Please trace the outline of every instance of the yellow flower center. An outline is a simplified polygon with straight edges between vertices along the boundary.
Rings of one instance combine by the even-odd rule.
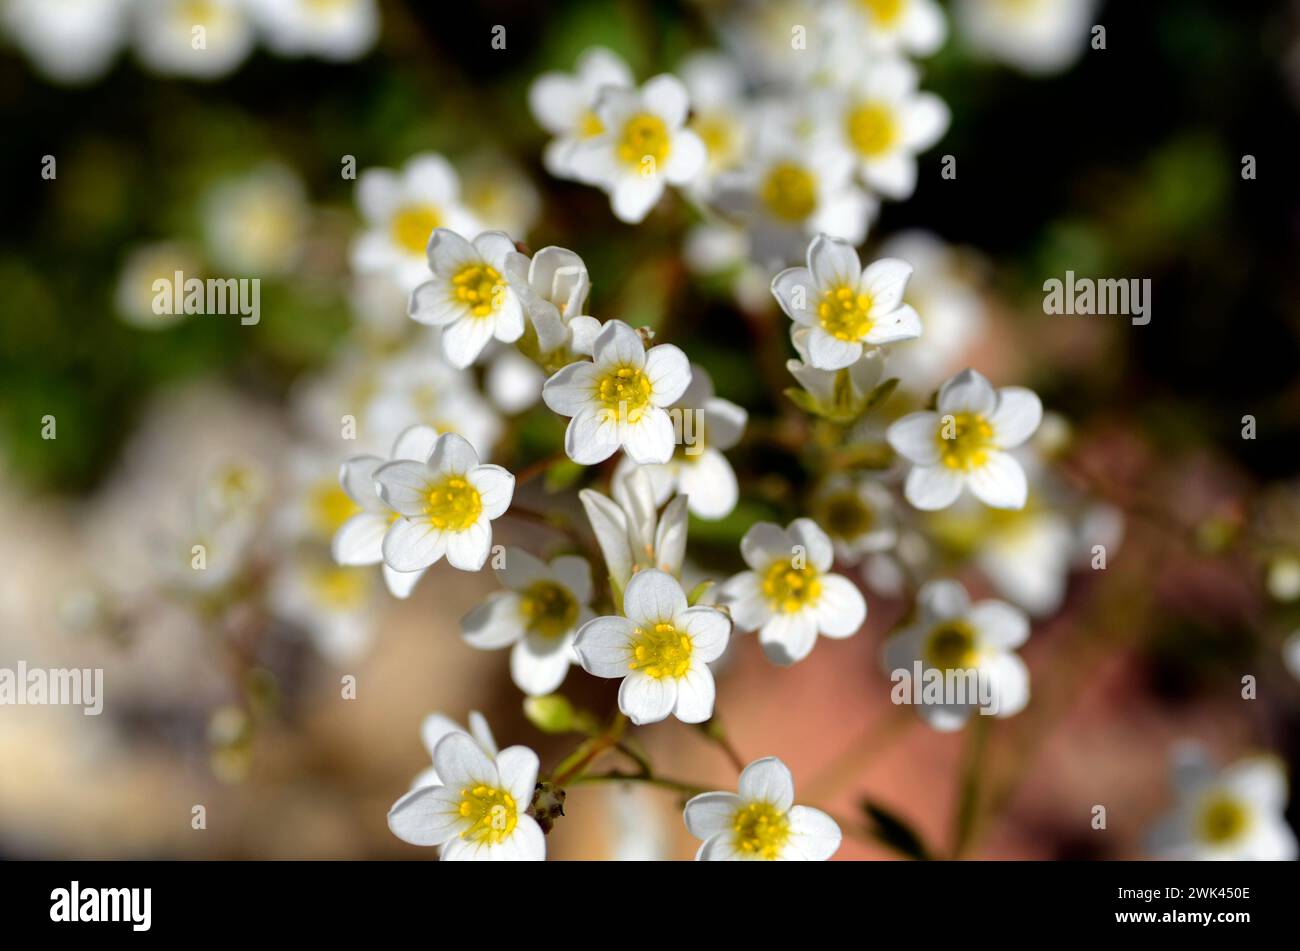
[[[482,843],[499,844],[510,838],[518,823],[518,814],[516,801],[506,790],[485,785],[479,785],[460,790],[459,814],[467,825],[460,834],[461,838]]]
[[[958,413],[942,417],[936,435],[942,462],[946,467],[967,472],[984,466],[987,461],[989,452],[992,447],[993,427],[982,415],[974,413]]]
[[[869,315],[873,304],[873,298],[868,294],[845,285],[840,285],[824,292],[817,311],[820,324],[825,331],[840,340],[851,341],[861,340],[872,328],[873,322]]]
[[[442,217],[438,209],[431,204],[414,204],[402,208],[392,217],[390,226],[392,240],[398,247],[411,254],[423,254],[433,231],[441,225]]]
[[[311,571],[308,578],[308,586],[319,602],[331,610],[346,611],[361,607],[369,588],[370,573],[362,568],[321,565]]]
[[[601,134],[604,130],[604,126],[602,122],[593,110],[586,110],[578,122],[577,135],[579,139],[589,139]]]
[[[498,271],[488,264],[480,263],[464,266],[451,279],[454,298],[469,308],[472,315],[479,318],[488,316],[500,305],[506,286]]]
[[[737,810],[733,821],[734,841],[735,848],[743,854],[770,860],[777,860],[790,834],[790,825],[788,817],[767,802],[751,802]]]
[[[734,124],[727,116],[718,114],[696,115],[690,125],[703,142],[706,148],[710,163],[716,169],[730,166],[736,157],[737,145],[737,136]]]
[[[482,511],[482,501],[479,491],[463,477],[453,476],[445,479],[429,491],[425,511],[433,525],[440,529],[451,531],[465,531],[477,521]]]
[[[974,628],[963,620],[952,620],[941,623],[930,632],[924,651],[927,666],[945,671],[972,668],[978,665],[979,654],[976,648],[976,638]]]
[[[860,0],[874,23],[883,26],[889,26],[898,22],[907,5],[907,0]]]
[[[617,149],[619,159],[629,165],[639,165],[647,158],[651,159],[656,167],[665,160],[669,152],[670,142],[667,126],[661,118],[652,114],[642,113],[631,117],[625,122]]]
[[[872,102],[867,102],[859,105],[851,110],[846,117],[846,127],[849,138],[854,147],[862,154],[870,158],[886,154],[897,142],[899,135],[899,127],[891,109],[883,104]]]
[[[832,534],[845,539],[854,539],[870,530],[875,522],[875,515],[871,508],[864,504],[860,496],[852,490],[843,490],[827,498],[823,503],[823,522]]]
[[[322,480],[311,488],[308,502],[309,516],[314,530],[321,536],[331,536],[350,518],[361,511],[360,507],[351,499],[335,480]]]
[[[812,214],[817,204],[816,181],[813,175],[802,166],[787,161],[772,166],[760,188],[760,199],[774,217],[788,222],[801,222]]]
[[[676,629],[672,624],[661,622],[647,628],[637,628],[634,632],[634,644],[628,670],[640,670],[653,679],[684,677],[689,670],[693,651],[693,644],[689,635]]]
[[[822,583],[816,569],[810,565],[799,568],[784,560],[774,561],[765,571],[762,580],[762,590],[773,610],[785,613],[796,613],[808,604],[819,599]]]
[[[521,594],[521,610],[529,631],[550,638],[559,637],[573,628],[579,612],[579,605],[571,593],[563,586],[553,581],[539,580],[528,586]]]
[[[607,412],[614,413],[621,419],[631,423],[637,423],[650,405],[652,387],[648,376],[638,368],[625,366],[609,370],[599,380],[597,386],[597,396]]]
[[[1206,842],[1217,845],[1226,844],[1240,837],[1249,825],[1249,812],[1239,800],[1223,794],[1211,797],[1203,806],[1198,817],[1198,826],[1201,837]]]

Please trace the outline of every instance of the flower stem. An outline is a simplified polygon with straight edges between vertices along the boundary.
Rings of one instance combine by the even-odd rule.
[[[980,782],[987,746],[989,731],[988,717],[977,714],[973,716],[958,794],[957,806],[954,818],[954,838],[952,852],[952,859],[959,859],[973,837],[978,817],[982,792]]]

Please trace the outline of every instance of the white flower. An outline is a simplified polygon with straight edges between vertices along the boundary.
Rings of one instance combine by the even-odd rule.
[[[1029,677],[1027,667],[1014,650],[1027,640],[1030,628],[1027,617],[1014,606],[998,600],[986,600],[972,605],[964,587],[955,581],[931,581],[922,586],[917,596],[917,621],[886,641],[882,655],[885,673],[901,678],[908,685],[919,661],[923,675],[932,669],[941,673],[976,670],[981,682],[988,685],[989,715],[1005,718],[1021,711],[1029,700]],[[945,702],[918,704],[918,713],[937,731],[959,730],[973,713],[981,716],[978,696],[967,696],[968,703]]]
[[[865,29],[866,46],[874,52],[903,52],[920,57],[929,56],[941,47],[947,35],[947,23],[941,8],[934,0],[846,0],[835,13],[849,13],[849,20],[856,19],[860,30]],[[862,37],[849,29],[845,29],[835,35],[856,47]],[[832,17],[831,23],[837,25],[842,17]]]
[[[357,181],[356,200],[368,230],[355,240],[351,248],[351,266],[362,272],[388,272],[407,292],[428,279],[427,245],[434,230],[441,227],[463,234],[476,234],[480,230],[477,222],[461,203],[459,178],[445,157],[435,153],[422,153],[411,158],[401,172],[378,168],[363,171]]]
[[[572,418],[566,430],[565,451],[573,461],[588,466],[604,461],[621,447],[637,463],[666,463],[672,456],[675,441],[672,421],[666,409],[682,395],[690,381],[690,364],[680,349],[670,344],[657,345],[646,351],[638,334],[622,321],[612,320],[606,323],[593,344],[593,362],[575,362],[555,373],[543,387],[543,399],[554,412]]]
[[[583,314],[591,285],[588,270],[578,254],[564,248],[549,246],[538,251],[531,259],[517,251],[508,256],[505,274],[529,321],[531,330],[520,342],[520,348],[540,364],[554,372],[573,362],[580,355],[590,356],[601,325],[596,318]]]
[[[545,839],[539,824],[526,812],[532,800],[539,764],[537,754],[524,746],[512,746],[491,757],[470,737],[462,733],[450,733],[439,741],[433,753],[434,767],[443,784],[415,788],[397,801],[388,813],[389,829],[399,838],[414,845],[441,846],[440,860],[520,860],[539,861],[545,859]]]
[[[515,477],[499,465],[480,465],[478,456],[468,441],[452,433],[439,436],[427,461],[397,461],[384,464],[373,473],[380,500],[403,516],[393,522],[383,540],[382,552],[385,563],[398,572],[413,572],[431,566],[445,555],[452,566],[465,571],[480,571],[490,551],[492,535],[490,521],[505,513],[513,496]]]
[[[344,61],[356,59],[372,49],[378,34],[379,18],[375,0],[248,0],[252,14],[258,19],[268,46],[277,53],[288,56],[315,55],[330,61]]]
[[[159,301],[159,290],[153,285],[161,279],[170,287],[178,270],[188,276],[198,276],[202,267],[200,259],[189,246],[170,242],[156,242],[135,247],[128,251],[115,287],[113,299],[117,314],[126,323],[138,329],[159,330],[175,327],[185,320],[184,313],[170,313],[170,303],[156,310],[155,303]],[[169,297],[164,289],[161,296],[165,302]]]
[[[836,98],[836,130],[844,147],[854,155],[863,181],[877,193],[898,200],[908,198],[915,190],[917,175],[916,155],[935,144],[947,130],[951,117],[947,106],[934,94],[917,92],[919,78],[915,66],[903,60],[885,59],[865,67],[856,81]]]
[[[1147,847],[1154,857],[1169,860],[1294,861],[1297,857],[1297,838],[1284,817],[1288,798],[1287,779],[1282,762],[1273,756],[1250,756],[1216,773],[1199,747],[1185,744],[1175,750],[1173,779],[1179,802],[1172,813],[1153,828]]]
[[[701,861],[735,860],[826,861],[838,850],[843,835],[838,825],[828,814],[817,809],[794,804],[794,785],[790,769],[777,757],[766,757],[750,763],[741,773],[738,783],[739,795],[726,792],[708,792],[693,797],[684,808],[684,822],[691,835],[704,840],[695,857]]]
[[[678,448],[667,464],[641,466],[650,478],[657,505],[663,504],[675,493],[686,496],[690,511],[702,519],[720,519],[731,513],[738,500],[738,485],[734,470],[724,454],[741,439],[748,417],[746,411],[732,402],[716,397],[711,377],[703,367],[692,363],[690,384],[670,410]],[[616,476],[630,472],[638,464],[625,457],[616,469]]]
[[[106,73],[124,41],[128,0],[10,0],[0,6],[0,24],[43,75],[57,82],[68,84],[82,84],[98,79]]]
[[[633,76],[626,64],[613,52],[602,47],[593,47],[584,51],[578,58],[574,75],[555,71],[545,72],[535,79],[528,92],[529,106],[537,122],[555,137],[546,147],[543,158],[547,171],[556,177],[567,178],[577,177],[571,162],[571,154],[576,145],[603,132],[604,126],[594,110],[599,92],[607,86],[625,88],[633,86]]]
[[[332,539],[332,555],[340,565],[363,566],[383,563],[383,540],[391,525],[400,517],[398,512],[386,505],[379,495],[374,477],[377,470],[388,461],[407,460],[422,462],[431,456],[439,434],[430,426],[416,425],[403,432],[398,438],[388,459],[372,456],[359,456],[348,459],[340,466],[339,483],[350,500],[360,509],[339,526]],[[407,598],[423,575],[424,569],[400,573],[384,562],[382,566],[382,575],[390,593],[399,598]]]
[[[277,275],[287,272],[300,258],[308,225],[309,209],[301,180],[292,170],[278,163],[266,163],[244,175],[220,181],[207,191],[202,200],[202,219],[204,235],[213,264],[234,274]]]
[[[510,415],[521,413],[538,404],[547,375],[539,366],[514,347],[496,345],[489,359],[484,379],[484,389],[494,405],[503,412]]]
[[[523,308],[505,276],[507,258],[515,251],[514,244],[504,232],[483,232],[472,243],[450,229],[437,228],[428,241],[428,262],[434,278],[417,286],[412,293],[409,311],[412,318],[421,323],[441,327],[442,351],[452,366],[462,369],[471,365],[492,338],[508,343],[518,340],[524,331]]]
[[[463,195],[465,206],[481,221],[483,229],[501,231],[520,239],[524,238],[536,222],[541,209],[541,199],[536,188],[529,177],[516,162],[500,152],[488,151],[472,156],[463,167]]]
[[[729,606],[738,629],[758,631],[761,646],[771,662],[787,666],[809,656],[818,634],[837,639],[851,637],[862,627],[868,607],[859,589],[845,577],[831,573],[834,546],[824,531],[809,518],[798,518],[785,529],[774,523],[760,522],[751,527],[740,542],[741,555],[750,569],[734,576],[722,585],[719,593],[722,603]]]
[[[1036,431],[1042,416],[1041,400],[1031,391],[1021,387],[993,388],[987,379],[970,368],[949,379],[938,392],[937,410],[912,413],[891,424],[886,436],[893,449],[913,464],[905,483],[905,496],[912,505],[921,510],[943,509],[955,502],[966,485],[978,499],[995,508],[1023,508],[1027,495],[1027,482],[1022,466],[1007,450],[1021,445]]]
[[[853,476],[843,473],[834,473],[821,483],[809,503],[818,524],[824,526],[832,541],[836,556],[846,563],[855,564],[867,555],[889,550],[896,543],[898,535],[893,496],[881,483],[865,475]]]
[[[580,490],[579,496],[594,532],[612,582],[620,590],[636,571],[652,568],[675,575],[680,573],[684,558],[687,535],[687,499],[681,495],[672,500],[660,515],[657,510],[654,486],[642,467],[615,477],[612,487],[613,499],[591,489]]]
[[[819,369],[812,365],[808,345],[812,330],[795,324],[791,329],[791,340],[802,359],[787,360],[787,368],[811,398],[813,408],[823,415],[835,419],[856,420],[866,408],[868,399],[883,378],[885,362],[884,351],[876,347],[866,349],[861,358],[846,369],[834,370]]]
[[[808,245],[807,267],[787,268],[772,280],[772,292],[787,315],[799,326],[810,330],[806,343],[810,363],[818,369],[835,370],[850,367],[861,358],[866,348],[918,337],[921,332],[920,320],[914,309],[902,301],[913,268],[899,259],[881,259],[863,269],[852,245],[841,239],[819,235]]]
[[[689,104],[687,92],[680,81],[667,73],[650,79],[638,90],[605,85],[600,91],[594,109],[603,131],[578,143],[570,153],[570,164],[578,177],[609,192],[614,213],[622,222],[639,223],[660,200],[666,184],[686,185],[702,170],[706,158],[705,147],[696,134],[685,127]]]
[[[467,735],[491,758],[498,754],[498,747],[485,717],[477,711],[469,711],[467,729],[441,713],[428,714],[420,725],[421,739],[431,759],[438,744],[445,736],[455,733]],[[430,766],[417,775],[412,784],[412,789],[428,786],[444,785],[435,767]]]
[[[958,0],[955,17],[958,26],[971,48],[985,55],[1005,62],[1027,73],[1042,75],[1061,71],[1074,63],[1086,48],[1097,7],[1095,0]]]
[[[555,691],[563,681],[574,657],[572,646],[578,628],[595,616],[589,606],[593,591],[590,564],[579,556],[562,555],[546,563],[520,548],[512,547],[505,550],[504,567],[497,571],[497,577],[510,591],[494,594],[462,619],[461,625],[465,641],[475,648],[491,650],[513,645],[510,661],[513,682],[529,696],[541,696]]]
[[[269,601],[275,613],[302,625],[321,654],[336,664],[354,660],[369,646],[375,625],[375,603],[376,587],[373,573],[362,568],[336,565],[323,555],[311,550],[297,553],[277,571],[271,583]]]
[[[628,583],[623,598],[624,617],[608,616],[590,620],[579,631],[573,646],[585,670],[598,677],[623,678],[619,692],[619,709],[637,725],[658,721],[672,714],[685,723],[700,723],[712,717],[715,694],[714,680],[707,664],[721,656],[729,639],[731,623],[723,612],[707,606],[688,607],[686,596],[677,580],[662,571],[651,569],[637,572]]]
[[[706,147],[706,162],[698,183],[703,194],[716,176],[739,165],[747,156],[751,138],[748,110],[744,97],[743,79],[735,60],[715,52],[707,51],[692,54],[682,61],[678,70],[689,95],[692,111],[689,127]]]
[[[252,50],[254,39],[253,28],[241,0],[138,0],[136,12],[136,50],[141,61],[150,70],[163,75],[178,75],[196,79],[216,79],[236,69]]]

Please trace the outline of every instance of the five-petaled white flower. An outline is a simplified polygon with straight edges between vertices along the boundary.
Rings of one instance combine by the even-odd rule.
[[[593,590],[589,562],[578,556],[562,555],[546,563],[520,548],[510,547],[504,552],[504,566],[496,572],[500,581],[510,590],[494,594],[463,618],[461,624],[465,642],[476,648],[491,650],[513,645],[510,661],[511,676],[516,686],[532,697],[554,692],[563,681],[574,658],[572,643],[579,627],[595,616],[589,606]]]
[[[740,774],[737,794],[726,792],[709,792],[697,795],[686,803],[683,819],[689,832],[703,841],[695,858],[702,861],[737,860],[825,861],[838,850],[842,837],[838,824],[827,814],[817,809],[794,804],[794,783],[789,768],[777,757],[766,757],[750,763]]]
[[[579,631],[573,646],[585,670],[598,677],[623,678],[619,692],[619,709],[637,725],[663,720],[671,714],[686,723],[702,723],[712,716],[716,689],[708,663],[717,659],[726,650],[732,623],[722,611],[702,605],[690,607],[679,582],[664,572],[652,569],[637,572],[628,583],[623,598],[624,616],[605,616],[588,621]]]
[[[887,640],[882,653],[884,669],[893,678],[896,691],[913,692],[912,679],[919,663],[923,680],[932,669],[945,677],[972,670],[978,682],[962,686],[964,704],[936,689],[937,702],[922,702],[917,713],[938,731],[959,730],[974,712],[1005,718],[1021,711],[1029,700],[1029,677],[1027,667],[1014,650],[1026,641],[1031,627],[1024,613],[1006,602],[991,599],[972,604],[964,587],[959,582],[942,580],[925,583],[917,594],[917,621]]]
[[[568,155],[575,174],[582,180],[601,186],[610,194],[613,213],[623,222],[639,223],[660,200],[667,182],[678,186],[690,183],[703,169],[707,150],[698,136],[685,126],[690,100],[682,82],[668,73],[649,79],[639,90],[607,85],[600,90],[594,110],[603,131],[576,144]]]
[[[554,412],[572,417],[565,434],[565,451],[573,461],[588,466],[604,461],[621,447],[636,463],[667,463],[673,454],[675,438],[672,421],[666,409],[684,393],[691,379],[690,363],[680,349],[667,343],[645,350],[640,336],[623,321],[613,320],[607,322],[593,343],[593,361],[573,363],[554,374],[543,387],[543,399]]]
[[[858,588],[845,577],[830,573],[833,561],[833,545],[826,533],[810,518],[798,518],[785,529],[774,523],[760,522],[751,527],[740,542],[741,554],[750,569],[734,576],[722,585],[719,594],[740,629],[758,631],[760,643],[769,660],[785,666],[804,659],[812,650],[818,634],[841,640],[858,632],[867,614],[867,603]]]
[[[461,234],[476,234],[479,230],[478,223],[461,201],[459,179],[455,170],[443,156],[435,153],[422,153],[411,158],[400,172],[379,168],[366,169],[357,177],[356,202],[368,229],[354,241],[350,251],[352,267],[363,273],[383,272],[389,275],[407,292],[428,279],[428,244],[435,229],[443,227]]]
[[[504,232],[483,232],[471,242],[452,230],[438,227],[430,236],[427,249],[428,263],[434,277],[415,288],[411,295],[409,313],[419,323],[442,327],[441,340],[443,352],[450,364],[457,368],[466,368],[474,362],[492,338],[512,343],[522,336],[524,329],[523,307],[505,276],[507,259],[515,252],[514,244]]]
[[[1292,861],[1297,858],[1297,837],[1284,818],[1288,798],[1287,779],[1282,762],[1273,756],[1250,756],[1216,772],[1200,747],[1187,743],[1175,748],[1173,778],[1179,802],[1172,813],[1157,824],[1149,836],[1148,848],[1155,858],[1178,860],[1229,860]]]
[[[571,161],[572,152],[578,144],[601,134],[604,130],[603,123],[594,110],[599,93],[607,86],[625,88],[633,86],[633,76],[627,64],[613,52],[603,47],[590,47],[578,57],[573,75],[553,70],[543,73],[534,80],[528,91],[529,106],[537,122],[555,137],[544,149],[543,160],[548,173],[563,178],[579,177]]]
[[[937,410],[911,413],[891,425],[886,436],[894,450],[914,464],[905,482],[905,496],[912,505],[921,510],[941,510],[956,501],[965,485],[980,500],[994,508],[1022,509],[1027,499],[1027,480],[1021,464],[1007,451],[1021,445],[1035,432],[1042,418],[1042,405],[1036,394],[1024,387],[1006,387],[995,390],[985,377],[969,368],[946,381],[938,392]]]
[[[860,61],[862,54],[862,41],[873,53],[905,52],[920,57],[931,55],[941,47],[947,35],[947,24],[943,11],[934,0],[853,0],[833,9],[829,21],[833,27],[844,27],[832,40],[841,40],[856,50]]]
[[[738,500],[738,485],[735,473],[723,452],[733,447],[741,439],[748,417],[747,412],[736,404],[716,396],[711,377],[703,367],[693,363],[691,383],[671,409],[678,447],[672,459],[667,464],[642,466],[651,480],[656,505],[663,504],[675,493],[687,496],[690,512],[703,519],[720,519],[731,513]],[[616,470],[616,475],[629,472],[638,465],[625,457]]]
[[[806,343],[809,362],[818,369],[835,370],[850,367],[862,357],[865,348],[919,337],[922,323],[914,309],[902,301],[912,267],[898,259],[881,259],[863,269],[856,251],[847,241],[819,234],[809,245],[807,253],[808,266],[785,269],[772,280],[772,292],[784,311],[801,329],[808,328]]]
[[[492,536],[490,521],[502,515],[511,503],[515,482],[514,476],[500,466],[480,463],[474,448],[462,437],[449,433],[439,436],[427,461],[396,460],[379,467],[373,474],[380,500],[403,516],[395,519],[382,540],[382,552],[385,563],[397,572],[413,572],[429,567],[444,556],[453,567],[471,572],[481,569],[490,551]]]
[[[434,767],[442,784],[415,788],[396,802],[387,815],[390,831],[412,845],[441,846],[440,860],[542,861],[545,857],[545,839],[539,824],[526,812],[532,800],[539,764],[537,754],[524,746],[512,746],[491,757],[468,735],[456,731],[440,739],[433,753]]]

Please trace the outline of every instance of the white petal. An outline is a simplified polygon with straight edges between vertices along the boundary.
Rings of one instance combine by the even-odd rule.
[[[429,463],[432,468],[441,474],[463,476],[468,474],[479,465],[479,458],[472,445],[460,435],[453,433],[447,433],[439,436]]]
[[[459,813],[460,798],[458,789],[440,785],[415,788],[396,802],[388,813],[388,825],[393,834],[404,841],[414,845],[427,846],[439,845],[456,836],[462,823]]]
[[[714,661],[723,654],[729,640],[732,623],[724,613],[709,606],[697,605],[686,610],[677,615],[673,622],[676,627],[690,636],[692,641],[693,656],[706,663]]]
[[[595,535],[607,568],[612,576],[621,582],[626,580],[631,575],[633,565],[628,543],[625,516],[620,507],[607,497],[591,489],[584,489],[579,492],[579,497]]]
[[[918,465],[913,467],[906,478],[904,493],[908,501],[915,507],[922,510],[937,510],[945,508],[955,502],[961,492],[963,480],[959,473],[941,464],[935,465]]]
[[[910,461],[927,466],[937,464],[941,455],[938,440],[939,429],[941,418],[938,413],[925,411],[908,414],[890,425],[887,431],[886,438],[892,448],[899,454]]]
[[[690,511],[700,518],[713,520],[723,518],[735,508],[739,493],[737,479],[730,464],[722,453],[710,446],[697,456],[687,458],[679,467],[680,492],[688,497]]]
[[[493,464],[475,466],[467,475],[468,480],[479,493],[483,516],[488,519],[498,518],[507,510],[512,500],[515,486],[515,478],[508,470]]]
[[[806,658],[814,646],[817,635],[817,622],[815,614],[807,609],[793,614],[777,613],[761,627],[759,634],[760,644],[769,660],[780,666],[787,666]]]
[[[416,585],[426,572],[420,570],[409,572],[401,572],[393,569],[386,563],[381,566],[382,576],[391,595],[400,599],[408,598]]]
[[[812,519],[804,517],[793,520],[786,530],[796,545],[801,547],[807,559],[807,564],[819,571],[824,572],[830,568],[833,560],[833,547],[829,536]]]
[[[670,150],[662,171],[665,178],[671,183],[679,186],[688,184],[699,175],[707,160],[708,154],[704,143],[696,133],[688,129],[678,129],[672,135]]]
[[[740,547],[743,560],[750,568],[760,571],[766,569],[775,560],[789,561],[792,557],[795,542],[788,532],[775,523],[760,522],[754,524],[741,539]]]
[[[738,443],[747,425],[748,415],[745,409],[727,400],[719,398],[711,398],[704,405],[709,444],[716,449],[724,451],[730,449]]]
[[[701,662],[692,664],[686,675],[678,680],[676,704],[673,711],[675,716],[684,723],[701,723],[712,717],[716,692],[714,679],[706,664]]]
[[[860,260],[852,244],[844,239],[822,234],[813,239],[808,249],[808,266],[816,281],[819,292],[842,286],[857,288],[863,276]]]
[[[433,713],[425,717],[421,724],[421,739],[430,757],[443,737],[452,733],[462,733],[466,732],[462,727],[449,717],[440,713]]]
[[[512,680],[528,696],[543,696],[557,690],[564,680],[570,666],[571,652],[566,638],[546,639],[528,636],[518,641],[512,650],[510,664]]]
[[[378,564],[383,558],[382,549],[384,537],[388,529],[388,517],[379,513],[363,512],[351,517],[338,529],[333,538],[331,551],[334,559],[339,565],[356,566]]]
[[[687,599],[678,581],[667,573],[654,569],[636,572],[628,583],[624,592],[624,615],[636,625],[652,625],[658,623],[670,623],[687,609]]]
[[[822,634],[834,638],[844,638],[856,634],[866,619],[867,606],[861,591],[849,580],[839,575],[830,574],[821,577],[822,591],[816,607],[818,629]]]
[[[970,601],[966,589],[959,582],[948,580],[934,580],[925,583],[918,592],[917,600],[925,620],[945,620],[964,616],[970,610]]]
[[[498,748],[486,718],[479,711],[471,710],[468,716],[469,735],[490,755],[495,756],[498,751]]]
[[[673,711],[678,699],[678,681],[670,677],[652,678],[639,671],[633,671],[621,682],[618,699],[620,710],[636,725],[662,721]]]
[[[811,861],[826,861],[838,850],[842,840],[842,833],[837,823],[826,813],[810,807],[795,805],[789,811],[790,837],[786,845],[785,857]]]
[[[998,390],[998,406],[988,419],[994,430],[995,444],[1004,449],[1013,448],[1023,443],[1037,430],[1042,418],[1042,404],[1037,395],[1031,390],[1021,387],[1006,387]]]
[[[771,286],[772,293],[785,313],[799,325],[812,327],[818,321],[812,307],[816,297],[816,288],[812,272],[805,267],[794,267],[782,271],[774,277]]]
[[[668,406],[680,398],[691,381],[692,375],[690,362],[679,348],[670,344],[663,344],[651,348],[645,355],[644,371],[652,385],[651,401],[658,406]]]
[[[432,426],[417,424],[406,429],[397,437],[392,450],[391,459],[396,460],[414,460],[424,462],[431,458],[439,434]]]
[[[1013,715],[1024,709],[1028,702],[1030,694],[1029,673],[1023,660],[1016,653],[1006,652],[996,655],[982,665],[981,670],[990,680],[994,696],[994,704],[999,718]]]
[[[451,365],[459,369],[463,369],[472,365],[495,334],[495,321],[492,317],[483,318],[464,316],[454,321],[443,329],[441,336],[443,354]]]
[[[423,198],[436,204],[451,203],[455,202],[459,195],[459,181],[453,166],[444,156],[434,153],[424,153],[410,159],[403,170],[403,177],[411,191]]]
[[[810,360],[815,367],[826,370],[837,370],[849,367],[861,358],[863,353],[862,342],[842,340],[827,333],[820,327],[814,327],[809,335],[808,342]]]
[[[439,277],[419,284],[411,293],[408,309],[408,315],[417,322],[430,326],[445,326],[466,317],[467,309],[463,304],[450,295],[447,282]]]
[[[590,361],[582,361],[565,366],[551,376],[543,386],[543,400],[550,409],[563,416],[575,416],[596,404],[594,394],[596,386],[597,369]]]
[[[697,852],[696,859],[700,861],[737,861],[749,857],[745,854],[738,852],[734,844],[735,840],[734,835],[726,834],[718,834],[705,841]]]
[[[383,541],[383,555],[385,563],[398,572],[413,572],[426,568],[441,559],[446,551],[447,544],[446,535],[426,520],[415,520],[402,518],[392,523]]]
[[[659,202],[664,190],[664,180],[658,175],[645,175],[634,174],[623,176],[618,180],[611,197],[611,207],[616,217],[625,223],[634,224],[641,222],[655,205]]]
[[[367,455],[350,458],[341,464],[339,475],[340,484],[351,500],[371,512],[381,511],[384,507],[377,495],[374,485],[374,473],[385,462],[378,457]]]
[[[469,785],[483,785],[496,786],[499,779],[497,767],[487,753],[467,733],[458,732],[445,735],[435,746],[432,763],[448,788],[457,789]]]
[[[794,786],[792,774],[786,765],[777,757],[765,757],[748,764],[740,775],[738,783],[739,797],[746,802],[757,802],[771,804],[778,812],[785,813],[789,811],[794,801]]]
[[[872,315],[887,313],[894,310],[902,303],[907,284],[913,273],[913,267],[902,259],[886,258],[872,262],[862,274],[861,286],[872,298]]]
[[[689,104],[689,100],[686,88],[676,76],[664,73],[647,80],[641,88],[641,96],[647,109],[662,119],[671,130],[684,124]]]
[[[687,498],[679,495],[667,505],[661,516],[656,530],[654,546],[655,556],[655,567],[662,571],[675,575],[679,575],[684,561],[688,530]]]
[[[922,328],[920,318],[916,311],[909,305],[904,304],[879,318],[863,339],[868,343],[879,346],[917,338],[922,334]]]
[[[463,531],[445,532],[447,562],[456,568],[465,571],[480,571],[484,565],[491,548],[491,528],[484,518]]]
[[[951,123],[951,112],[946,104],[938,96],[928,93],[922,93],[910,102],[903,117],[902,139],[910,151],[921,152],[929,148],[941,139]]]
[[[726,792],[707,792],[695,796],[686,803],[683,816],[686,827],[691,835],[705,841],[715,835],[732,832],[735,814],[743,803],[737,794]]]
[[[386,506],[406,516],[419,516],[424,514],[428,501],[428,497],[436,477],[435,471],[426,463],[407,460],[401,460],[383,465],[376,470],[374,480],[377,493]]]
[[[397,174],[388,169],[372,168],[363,170],[358,177],[356,188],[356,198],[358,207],[362,214],[368,221],[378,224],[384,222],[400,200],[400,182]]]
[[[968,613],[967,619],[978,631],[981,644],[1001,650],[1009,650],[1020,646],[1028,639],[1030,629],[1028,619],[1022,611],[1002,601],[987,600],[975,604]]]
[[[638,464],[666,464],[672,457],[675,444],[675,434],[671,418],[663,408],[654,407],[645,411],[636,423],[629,422],[621,425],[621,442],[629,457]]]
[[[496,756],[496,764],[501,786],[519,803],[521,813],[531,801],[539,769],[539,760],[537,754],[527,747],[516,745],[503,750]]]
[[[645,366],[646,352],[640,336],[625,322],[618,320],[609,320],[597,337],[593,350],[597,365],[641,368]]]
[[[430,268],[434,274],[445,280],[449,279],[465,267],[480,263],[480,256],[469,240],[452,230],[445,228],[438,228],[433,231],[428,242],[427,253]]]
[[[601,409],[587,409],[580,412],[571,419],[567,427],[565,437],[565,450],[570,459],[582,465],[595,465],[610,457],[620,446],[618,424],[615,415],[606,413]]]
[[[574,650],[585,670],[595,676],[609,678],[622,677],[628,674],[632,634],[635,625],[626,618],[610,616],[593,619],[582,626],[573,643]]]
[[[1259,810],[1281,814],[1285,810],[1287,801],[1287,784],[1285,770],[1274,756],[1250,756],[1235,763],[1225,769],[1221,777],[1222,782]]]
[[[552,560],[549,565],[550,572],[573,596],[581,606],[590,602],[593,590],[591,566],[585,558],[574,555],[563,555]]]
[[[524,634],[524,621],[521,614],[520,597],[513,592],[496,592],[462,618],[461,625],[463,638],[468,645],[483,650],[493,650],[502,648],[518,641]]]
[[[967,369],[945,382],[938,393],[937,408],[940,414],[967,412],[990,416],[997,407],[997,393],[985,377],[971,369]]]
[[[1004,509],[1019,509],[1024,507],[1027,497],[1027,483],[1023,468],[1010,454],[1003,452],[989,452],[984,465],[968,474],[968,483],[973,494],[988,506]]]
[[[735,625],[739,630],[756,630],[763,626],[773,616],[763,594],[759,577],[754,571],[746,571],[738,574],[724,582],[719,591],[719,600],[729,608]]]

